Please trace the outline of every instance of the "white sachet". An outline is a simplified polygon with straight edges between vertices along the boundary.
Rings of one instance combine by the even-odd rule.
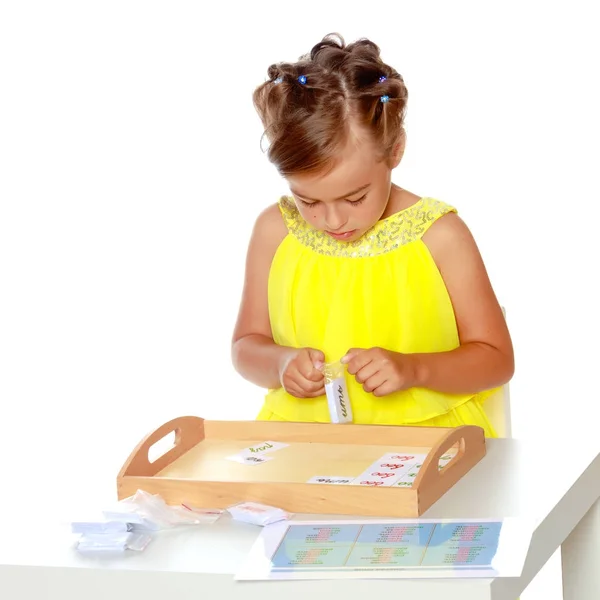
[[[231,506],[227,509],[233,519],[261,526],[268,525],[283,520],[289,519],[291,515],[287,512],[280,508],[253,502],[244,502]]]
[[[325,389],[331,421],[333,423],[351,423],[353,419],[352,411],[345,377],[345,366],[339,361],[325,364],[322,369],[325,377]]]

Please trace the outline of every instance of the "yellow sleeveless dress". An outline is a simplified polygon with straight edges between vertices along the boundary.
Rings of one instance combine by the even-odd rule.
[[[310,226],[300,215],[292,199],[284,196],[278,203],[289,232],[275,253],[269,276],[268,302],[273,338],[277,344],[293,347],[310,347],[324,351],[326,362],[338,361],[351,347],[364,348],[379,347],[402,353],[435,352],[451,350],[459,346],[458,330],[450,298],[440,273],[422,237],[429,227],[441,216],[456,209],[433,198],[421,198],[416,204],[379,222],[356,242],[338,241]],[[482,403],[494,390],[478,394],[447,394],[416,387],[380,398],[366,392],[352,375],[345,373],[355,423],[454,427],[464,424],[475,424],[484,428],[486,436],[495,438],[495,433],[483,409]],[[330,422],[326,398],[298,399],[280,388],[269,390],[257,419],[314,422]]]

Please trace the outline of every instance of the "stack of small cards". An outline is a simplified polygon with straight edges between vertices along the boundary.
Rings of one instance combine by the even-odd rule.
[[[308,483],[343,485],[356,485],[378,487],[388,487],[392,486],[405,487],[411,487],[413,482],[426,458],[427,454],[408,454],[386,453],[366,469],[357,477],[331,476],[315,476],[308,480]],[[455,455],[457,451],[450,451],[441,457],[438,468],[443,468]]]
[[[273,459],[273,456],[269,455],[279,449],[289,446],[285,443],[272,441],[266,441],[244,449],[237,454],[227,457],[227,459],[243,464],[250,465],[262,464],[263,463]]]

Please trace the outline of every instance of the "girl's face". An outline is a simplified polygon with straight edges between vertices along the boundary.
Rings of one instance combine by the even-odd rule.
[[[333,238],[349,242],[358,239],[385,215],[392,187],[391,180],[392,169],[399,163],[401,157],[396,157],[392,165],[385,161],[378,162],[371,147],[367,142],[361,144],[348,144],[335,167],[324,174],[302,174],[287,177],[290,190],[294,197],[301,216],[314,228],[325,232]]]

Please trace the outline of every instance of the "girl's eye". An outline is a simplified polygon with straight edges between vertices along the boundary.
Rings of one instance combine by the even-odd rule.
[[[366,194],[364,195],[358,199],[353,201],[348,200],[348,202],[352,205],[358,205],[362,203],[366,198]]]
[[[348,203],[355,206],[360,204],[365,200],[367,195],[366,194],[356,200],[347,200]],[[299,198],[298,199],[304,206],[311,207],[315,206],[320,203],[318,201],[314,201],[310,202]]]

